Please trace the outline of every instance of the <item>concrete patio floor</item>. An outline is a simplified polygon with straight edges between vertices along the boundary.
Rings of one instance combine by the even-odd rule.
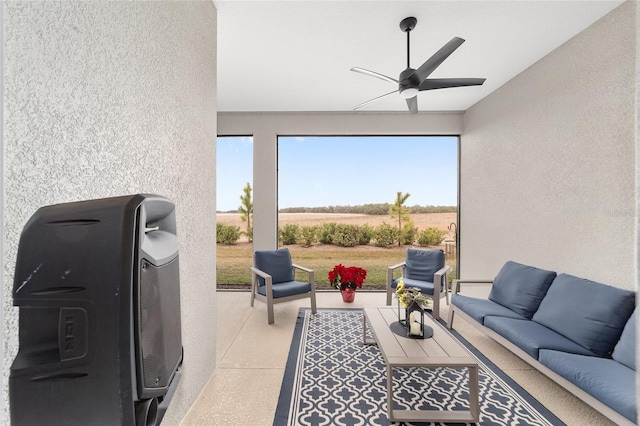
[[[309,306],[309,298],[275,305],[275,324],[267,325],[266,305],[258,300],[253,308],[249,307],[250,292],[217,291],[217,343],[216,368],[207,385],[182,422],[181,426],[194,426],[245,425],[249,426],[272,425],[292,336],[299,308]],[[614,425],[610,421],[537,371],[526,363],[460,319],[456,319],[453,327],[500,368],[568,425],[593,426]],[[381,292],[358,291],[354,304],[344,303],[337,292],[317,292],[317,303],[319,308],[357,308],[365,306],[380,306],[385,304],[385,294]],[[447,316],[448,306],[443,301],[443,319]]]

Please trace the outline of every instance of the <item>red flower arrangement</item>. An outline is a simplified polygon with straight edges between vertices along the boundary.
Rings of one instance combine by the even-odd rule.
[[[348,288],[355,291],[357,288],[361,288],[362,284],[365,280],[368,272],[362,268],[353,266],[349,267],[346,267],[341,264],[337,264],[328,274],[328,279],[335,288],[343,291]]]

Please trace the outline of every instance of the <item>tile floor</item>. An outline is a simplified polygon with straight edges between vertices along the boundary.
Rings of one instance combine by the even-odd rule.
[[[180,426],[224,426],[228,425],[249,426],[272,425],[287,357],[299,307],[309,305],[309,298],[275,305],[275,324],[267,325],[266,305],[258,300],[252,309],[249,305],[250,294],[246,292],[218,292],[217,296],[217,345],[216,368],[207,385],[182,422]],[[456,319],[454,327],[478,349],[568,425],[593,426],[614,425],[610,421],[551,381],[524,362],[460,319]],[[338,292],[319,292],[317,298],[318,308],[375,306],[385,304],[385,293],[361,291],[357,293],[355,302],[351,304],[343,303]],[[443,317],[446,319],[447,305],[443,303]]]

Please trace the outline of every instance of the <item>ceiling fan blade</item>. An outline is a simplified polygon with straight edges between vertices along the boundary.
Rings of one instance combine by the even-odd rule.
[[[455,37],[446,44],[419,67],[414,73],[419,79],[420,84],[452,53],[466,40],[458,37]]]
[[[388,95],[395,93],[396,93],[399,91],[398,89],[393,91],[374,98],[360,104],[352,108],[354,110],[358,109],[370,103]]]
[[[411,114],[416,114],[418,111],[417,100],[417,96],[414,96],[414,97],[406,99],[407,105]]]
[[[361,68],[357,67],[352,67],[351,71],[357,72],[362,74],[378,78],[392,83],[397,84],[399,83],[398,80],[392,78],[382,74],[376,72]]]
[[[473,86],[482,85],[486,79],[482,78],[447,78],[443,79],[426,79],[419,87],[420,91],[448,88],[469,86]]]

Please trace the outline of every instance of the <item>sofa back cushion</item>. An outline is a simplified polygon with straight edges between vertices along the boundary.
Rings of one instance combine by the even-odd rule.
[[[496,303],[508,308],[526,318],[530,320],[538,308],[549,287],[556,276],[555,272],[545,270],[511,261],[507,261],[495,278],[488,298]]]
[[[636,309],[625,325],[620,339],[616,345],[613,353],[612,358],[622,364],[634,370],[636,369],[636,315],[637,309]]]
[[[600,356],[609,356],[618,340],[627,321],[633,312],[635,305],[635,293],[631,291],[617,288],[567,274],[559,274],[551,285],[532,320],[541,324],[572,340],[576,343]]]

